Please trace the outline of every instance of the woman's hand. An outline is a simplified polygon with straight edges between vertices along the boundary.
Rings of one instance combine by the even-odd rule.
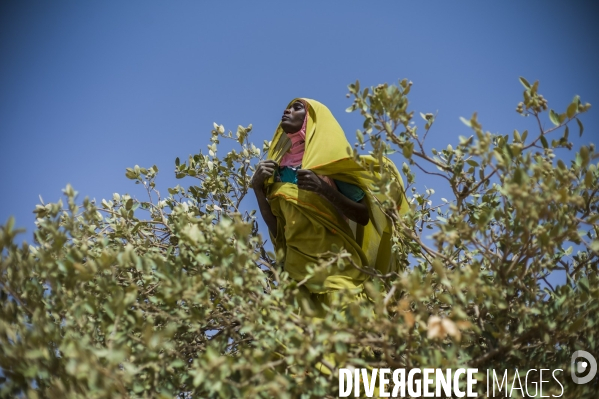
[[[360,202],[356,202],[348,198],[336,189],[334,189],[312,171],[299,169],[297,172],[298,188],[314,192],[324,197],[346,217],[364,226],[368,224],[369,220],[369,213],[364,197]]]
[[[324,192],[324,186],[326,183],[321,179],[311,170],[297,169],[297,182],[298,188],[310,191],[321,194],[325,193]]]
[[[273,175],[278,165],[275,161],[271,160],[263,160],[258,163],[254,174],[252,178],[251,184],[254,190],[262,190],[263,186],[265,180]]]

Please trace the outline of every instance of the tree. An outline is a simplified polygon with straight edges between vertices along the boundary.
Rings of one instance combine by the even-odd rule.
[[[476,367],[482,382],[485,370],[563,368],[558,377],[569,397],[591,397],[598,387],[597,378],[588,385],[574,385],[569,377],[571,353],[581,348],[599,358],[598,209],[599,175],[594,144],[580,147],[569,166],[555,155],[560,151],[572,151],[568,133],[575,120],[581,135],[584,127],[577,117],[591,107],[576,97],[563,113],[548,111],[553,126],[545,130],[540,122],[549,107],[537,87],[521,78],[525,94],[516,111],[539,122],[538,131],[496,135],[484,131],[475,114],[463,122],[474,130],[472,136],[442,150],[426,149],[425,138],[435,119],[433,113],[421,114],[426,123],[423,136],[410,122],[415,114],[407,109],[411,82],[360,89],[359,82],[348,86],[354,102],[347,111],[359,110],[364,118],[364,129],[357,132],[357,146],[380,158],[391,150],[400,150],[406,159],[403,168],[412,211],[400,218],[391,200],[380,203],[397,226],[393,249],[403,256],[400,272],[382,276],[375,271],[366,286],[370,299],[344,309],[333,303],[326,319],[319,325],[294,311],[304,305],[294,300],[298,285],[279,267],[258,231],[254,212],[241,212],[240,203],[249,191],[252,166],[266,154],[267,142],[259,149],[249,142],[251,127],[238,127],[236,136],[215,123],[208,154],[191,155],[186,162],[175,161],[177,178],[197,178],[195,186],[170,188],[164,198],[156,188],[157,167],[127,169],[126,176],[147,189],[147,201],[115,193],[112,200],[96,204],[86,198],[78,205],[74,189],[67,185],[64,202],[37,205],[36,245],[16,245],[12,219],[0,231],[0,317],[0,365],[4,374],[0,394],[33,397],[316,397],[337,396],[337,372],[327,375],[316,371],[313,366],[333,353],[334,367],[447,368]],[[453,192],[453,197],[433,205],[433,190],[420,193],[414,188],[417,168]],[[353,267],[346,252],[332,249],[313,270],[337,264]],[[566,271],[567,283],[553,288],[545,277],[556,270]],[[220,157],[216,154],[221,140],[236,140],[237,148]],[[373,192],[386,193],[394,183],[384,172]],[[543,395],[560,395],[559,384],[546,386]],[[479,382],[476,389],[484,395],[485,385]]]

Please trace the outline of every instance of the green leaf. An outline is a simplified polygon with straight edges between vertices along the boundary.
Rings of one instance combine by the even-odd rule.
[[[564,122],[565,121],[567,117],[566,113],[560,113],[562,114],[558,114],[559,118],[559,120],[560,124]]]
[[[557,163],[558,167],[562,170],[566,170],[566,167],[564,163],[561,159],[558,159]]]
[[[523,77],[519,77],[519,79],[521,83],[526,89],[530,89],[531,87],[530,83]]]
[[[558,114],[553,110],[550,110],[550,112],[549,117],[552,123],[557,126],[560,124],[560,118]]]
[[[131,234],[135,234],[139,230],[142,225],[142,223],[137,223],[131,231]]]
[[[544,148],[546,149],[548,148],[548,144],[547,140],[543,135],[542,137],[541,135],[540,140]]]
[[[514,141],[517,142],[521,142],[522,140],[520,135],[518,131],[516,130],[515,129],[513,134],[514,136]]]
[[[126,168],[126,174],[125,174],[128,179],[135,179],[137,178],[137,174],[135,172],[132,168]]]
[[[593,173],[589,171],[587,171],[585,175],[585,180],[584,178],[585,186],[589,189],[591,189],[593,186],[594,179],[593,177]]]
[[[356,135],[360,144],[363,144],[364,142],[364,138],[362,133],[359,129],[356,131]]]
[[[8,219],[6,226],[6,230],[8,233],[12,232],[12,231],[14,227],[15,220],[13,216],[10,216]]]
[[[513,182],[517,184],[521,184],[523,179],[523,173],[521,168],[517,168],[514,174]]]
[[[582,122],[577,118],[576,119],[577,123],[579,127],[579,137],[582,136],[584,129]]]
[[[402,149],[403,154],[406,158],[410,159],[412,155],[413,149],[414,144],[410,142],[406,142],[408,143],[405,143]]]
[[[466,126],[471,127],[472,127],[472,126],[471,122],[463,117],[460,117],[460,121],[466,125]]]
[[[568,118],[573,118],[576,113],[576,112],[578,109],[578,104],[573,102],[568,107],[566,113]]]

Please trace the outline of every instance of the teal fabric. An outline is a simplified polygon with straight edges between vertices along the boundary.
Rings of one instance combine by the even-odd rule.
[[[281,182],[286,183],[292,183],[297,185],[297,175],[296,168],[286,167],[280,167],[278,170],[278,178],[279,176]]]
[[[356,202],[360,201],[364,198],[365,194],[363,190],[359,187],[353,184],[345,182],[338,180],[334,180],[335,183],[339,191],[343,194],[348,198]]]
[[[337,180],[334,181],[339,191],[348,198],[356,202],[360,201],[364,198],[365,194],[363,190],[359,187],[350,183],[345,182]],[[293,168],[285,166],[278,168],[276,179],[275,181],[279,181],[284,183],[288,183],[297,184],[297,168]]]

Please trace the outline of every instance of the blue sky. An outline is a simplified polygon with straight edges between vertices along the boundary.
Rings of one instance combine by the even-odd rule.
[[[325,103],[342,124],[351,143],[361,122],[359,115],[344,113],[351,101],[345,97],[347,85],[359,79],[364,86],[406,78],[414,82],[410,96],[413,111],[438,112],[437,121],[428,139],[429,146],[440,148],[471,132],[458,119],[477,111],[486,131],[505,134],[534,126],[514,111],[523,91],[517,77],[540,81],[540,90],[552,107],[562,112],[575,94],[599,107],[598,7],[591,1],[527,1],[523,2],[441,1],[363,1],[241,2],[161,1],[93,2],[71,1],[3,1],[0,8],[0,224],[14,214],[17,225],[27,228],[27,241],[35,224],[32,212],[41,195],[45,201],[57,201],[68,182],[82,195],[98,199],[111,198],[113,192],[142,196],[142,190],[124,177],[125,167],[157,165],[160,169],[158,189],[193,182],[173,178],[174,159],[206,150],[213,121],[235,131],[237,125],[254,125],[253,141],[258,144],[271,137],[286,103],[294,97],[310,97]],[[597,142],[598,114],[596,108],[583,117],[586,133],[581,140],[573,133],[575,144]],[[420,179],[419,186],[435,187],[437,181]],[[246,206],[255,207],[252,196]]]

